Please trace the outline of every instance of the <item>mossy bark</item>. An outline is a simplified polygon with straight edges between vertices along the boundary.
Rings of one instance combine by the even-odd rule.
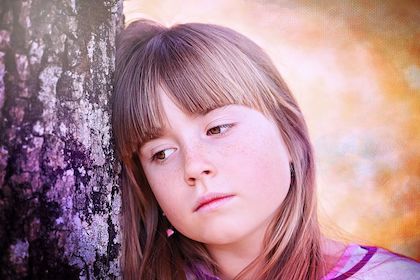
[[[120,168],[113,149],[110,120],[110,98],[112,91],[112,77],[114,69],[115,38],[123,25],[122,0],[107,1],[89,0],[26,0],[0,0],[0,279],[112,279],[120,277],[120,241],[119,216],[121,203],[118,177]]]

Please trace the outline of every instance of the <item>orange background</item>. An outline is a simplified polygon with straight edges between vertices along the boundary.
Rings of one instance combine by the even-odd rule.
[[[200,1],[124,0],[126,23],[137,18],[149,18],[167,25],[186,22],[207,22],[228,26],[246,35],[263,47],[269,54],[298,100],[308,123],[317,158],[319,206],[320,218],[323,230],[327,235],[350,242],[365,243],[384,247],[420,260],[419,208],[420,180],[420,6],[418,1],[274,1],[216,0]]]

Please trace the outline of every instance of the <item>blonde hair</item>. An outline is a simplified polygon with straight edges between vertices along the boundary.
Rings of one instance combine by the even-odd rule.
[[[289,192],[266,232],[263,253],[234,279],[244,279],[254,270],[260,279],[320,279],[324,273],[319,228],[316,212],[315,187],[315,172],[313,154],[305,122],[296,101],[271,61],[261,48],[244,36],[228,28],[209,24],[192,23],[176,25],[168,28],[151,21],[139,20],[132,23],[120,34],[117,45],[115,80],[115,91],[113,101],[113,129],[117,150],[123,163],[122,193],[123,205],[123,255],[122,264],[124,279],[185,279],[187,270],[195,264],[205,265],[209,270],[217,274],[218,266],[208,253],[204,245],[179,234],[168,239],[165,232],[169,223],[163,216],[144,174],[137,152],[142,143],[159,134],[165,119],[156,87],[161,87],[182,110],[194,114],[202,114],[215,108],[229,104],[240,104],[259,110],[276,122],[292,159],[295,174]]]

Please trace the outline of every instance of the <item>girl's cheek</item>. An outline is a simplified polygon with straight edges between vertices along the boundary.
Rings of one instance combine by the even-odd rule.
[[[172,164],[167,164],[166,166],[162,166],[152,167],[149,168],[147,172],[145,169],[146,177],[148,180],[149,184],[153,190],[159,191],[163,189],[168,188],[168,184],[174,184],[180,180],[176,179],[180,176],[180,168],[177,168],[176,165]]]

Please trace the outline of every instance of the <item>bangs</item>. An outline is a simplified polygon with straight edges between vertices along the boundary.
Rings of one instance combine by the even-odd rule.
[[[261,77],[263,70],[258,68],[258,64],[250,59],[250,55],[243,52],[232,40],[239,35],[226,28],[207,26],[199,24],[190,24],[187,26],[179,25],[158,34],[149,40],[142,49],[132,55],[124,73],[132,73],[132,77],[127,78],[128,88],[126,104],[127,119],[124,124],[126,129],[123,143],[131,143],[131,149],[125,151],[129,153],[135,152],[141,145],[147,141],[160,136],[165,125],[166,119],[158,91],[159,86],[177,106],[186,114],[197,115],[204,114],[216,108],[232,104],[244,105],[260,111],[267,115],[268,110],[265,105],[267,96],[272,96],[267,77]],[[275,102],[274,97],[268,104]],[[197,25],[201,28],[193,28]]]

